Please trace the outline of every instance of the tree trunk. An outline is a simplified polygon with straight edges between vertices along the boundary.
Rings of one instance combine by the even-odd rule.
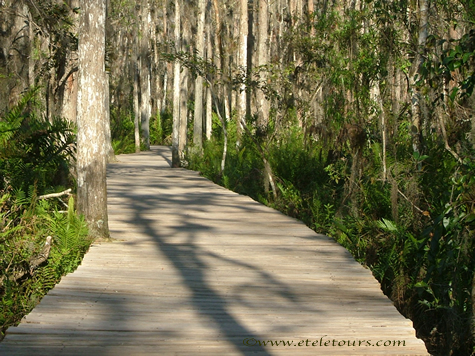
[[[84,215],[89,226],[91,236],[95,238],[109,238],[107,210],[106,169],[106,152],[104,128],[104,123],[107,113],[104,85],[105,79],[105,0],[83,0],[79,28],[79,85],[77,122],[78,126],[77,151],[78,212]]]
[[[179,145],[180,112],[180,75],[181,67],[180,63],[177,58],[174,62],[174,72],[173,95],[173,120],[172,143],[172,167],[176,168],[180,167]],[[175,0],[175,29],[174,33],[175,41],[175,49],[178,53],[181,49],[181,36],[180,29],[181,25],[180,20],[180,0]]]
[[[150,40],[150,25],[151,19],[147,0],[143,0],[141,7],[141,29],[140,52],[140,58],[139,62],[140,68],[140,111],[141,123],[142,137],[146,150],[150,150],[150,128],[151,106],[151,84],[150,61],[149,38]]]
[[[203,119],[203,79],[199,74],[195,80],[195,90],[194,113],[194,120],[193,143],[194,147],[199,151],[201,151],[202,147]],[[196,36],[196,49],[199,57],[205,58],[205,42],[204,40],[205,36],[204,25],[205,21],[206,1],[204,0],[199,0],[198,5],[199,9],[198,26]]]
[[[185,151],[187,144],[187,134],[188,112],[188,105],[187,107],[188,99],[189,70],[190,69],[183,67],[180,76],[180,89],[179,108],[180,112],[179,117],[179,129],[178,150],[180,161],[184,160],[185,156]]]
[[[238,61],[239,71],[245,81],[247,74],[247,57],[248,35],[248,4],[247,0],[240,0],[240,10],[239,33],[239,57]],[[237,121],[237,140],[236,145],[240,146],[240,138],[243,128],[242,122],[246,120],[246,111],[247,103],[246,86],[244,82],[240,83],[237,95],[237,113],[236,117]]]
[[[109,163],[113,162],[117,162],[114,151],[112,145],[111,131],[110,122],[110,102],[109,79],[109,73],[106,73],[105,78],[104,84],[104,88],[105,96],[104,94],[105,101],[106,113],[106,117],[104,121],[104,132],[105,136],[106,154],[106,162]]]
[[[257,65],[262,66],[266,65],[268,61],[268,7],[267,0],[259,0],[258,27],[258,52]],[[258,130],[264,132],[267,126],[269,118],[269,103],[263,91],[258,89],[256,94],[257,98],[258,116]],[[260,73],[260,78],[262,85],[267,85],[267,74],[265,70]]]
[[[428,33],[428,24],[429,0],[420,0],[419,14],[420,18],[418,40],[418,45],[417,54],[413,64],[413,69],[411,77],[412,87],[413,92],[412,99],[412,125],[411,129],[413,145],[413,151],[421,154],[421,138],[422,116],[422,105],[423,105],[420,91],[417,87],[414,78],[416,74],[419,74],[423,60],[423,54],[427,39]]]
[[[212,97],[211,88],[207,87],[206,90],[206,113],[205,115],[206,119],[205,121],[206,139],[209,140],[211,139],[212,129]],[[213,51],[211,41],[211,30],[208,22],[207,29],[207,60],[212,62],[213,58]],[[215,109],[218,110],[218,108]]]
[[[160,111],[161,116],[165,111],[167,101],[168,81],[169,76],[169,72],[171,72],[171,67],[170,63],[166,63],[165,66],[163,82],[162,98],[161,107],[161,113]],[[168,38],[168,32],[167,9],[167,3],[165,0],[162,5],[163,19],[163,38]]]
[[[64,118],[71,122],[76,123],[77,107],[78,83],[77,62],[73,58],[72,53],[68,52],[66,59],[67,62],[66,67],[66,75],[63,92],[62,99],[61,111],[60,115]],[[75,8],[79,7],[79,0],[72,0],[70,3],[70,7],[74,9]],[[72,15],[74,20],[77,21],[79,17],[76,15]],[[77,32],[77,23],[73,30]]]
[[[137,62],[136,62],[132,64],[133,68],[133,76],[134,80],[133,87],[133,97],[134,119],[134,129],[135,151],[136,153],[140,152],[140,135],[139,122],[140,112],[139,89],[139,77],[138,66]],[[137,61],[137,55],[135,55],[134,58]],[[137,40],[135,38],[135,43]],[[137,52],[134,53],[137,54]]]
[[[180,84],[180,113],[179,136],[179,141],[178,148],[180,160],[183,161],[185,157],[185,152],[187,145],[187,137],[188,115],[189,85],[190,81],[189,70],[186,66],[183,66],[181,73]],[[191,31],[191,26],[190,21],[186,21],[186,17],[183,22],[181,28],[182,39],[181,43],[183,51],[190,47]]]

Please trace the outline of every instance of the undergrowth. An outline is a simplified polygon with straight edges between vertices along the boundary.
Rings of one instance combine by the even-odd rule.
[[[76,214],[73,196],[66,191],[63,195],[50,197],[49,193],[61,192],[74,181],[69,172],[70,166],[74,161],[75,137],[74,128],[64,120],[57,118],[50,121],[38,114],[41,110],[36,100],[38,94],[37,90],[30,90],[4,117],[0,118],[0,303],[0,339],[4,337],[5,330],[10,326],[18,324],[24,315],[28,314],[48,291],[60,280],[62,276],[75,270],[80,263],[91,242],[85,220]],[[69,195],[69,200],[63,199]]]
[[[134,116],[129,109],[125,108],[111,107],[111,134],[112,146],[116,155],[130,153],[135,153],[135,138],[134,134],[135,130],[134,120]],[[171,113],[165,111],[150,118],[149,132],[150,134],[150,145],[171,145],[172,117]],[[140,150],[145,150],[145,146],[142,142],[141,145]],[[140,119],[139,122],[139,131],[141,137],[141,130]]]
[[[336,153],[317,141],[307,143],[297,130],[287,130],[286,134],[280,136],[265,147],[266,158],[270,162],[276,184],[276,196],[265,192],[263,181],[263,163],[253,140],[243,137],[241,146],[236,148],[235,142],[230,141],[225,170],[221,173],[222,140],[212,139],[204,144],[203,155],[189,156],[190,168],[199,171],[206,177],[227,188],[249,196],[290,216],[300,219],[315,231],[329,235],[349,250],[359,262],[369,267],[380,282],[382,289],[393,301],[402,314],[412,319],[419,337],[424,339],[429,351],[435,355],[470,355],[475,350],[470,328],[472,310],[471,287],[475,269],[475,202],[475,153],[470,149],[465,150],[463,164],[459,164],[438,142],[427,142],[426,156],[411,153],[410,142],[401,140],[397,157],[388,157],[390,175],[385,182],[381,180],[380,147],[377,142],[368,142],[362,154],[354,154],[349,146],[343,145]],[[352,174],[355,159],[364,167],[360,174]]]

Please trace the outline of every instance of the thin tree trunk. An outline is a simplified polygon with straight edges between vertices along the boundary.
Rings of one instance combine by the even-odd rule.
[[[412,88],[413,92],[412,99],[412,126],[411,131],[412,135],[413,147],[413,152],[421,153],[421,139],[422,117],[422,103],[420,90],[417,87],[414,80],[415,74],[418,74],[423,61],[423,53],[427,39],[428,33],[428,24],[429,0],[420,0],[420,4],[419,13],[420,19],[418,39],[418,51],[413,66],[414,69],[411,76]]]
[[[207,88],[206,91],[206,116],[205,114],[206,122],[206,139],[209,140],[211,139],[212,131],[212,97],[211,92],[209,88]]]
[[[89,226],[91,236],[95,238],[109,238],[107,210],[106,169],[106,153],[104,129],[104,123],[107,113],[106,102],[104,90],[105,74],[105,19],[106,9],[104,0],[83,0],[79,29],[79,84],[77,121],[78,125],[77,146],[77,156],[78,212],[84,215]]]
[[[258,44],[257,65],[262,66],[266,65],[268,61],[268,7],[267,0],[259,0],[258,25]],[[258,89],[256,94],[257,98],[258,116],[257,126],[260,131],[264,132],[267,126],[269,118],[269,110],[270,106],[268,100],[267,100],[263,91]],[[267,85],[267,75],[266,71],[261,71],[260,78],[262,85]]]
[[[169,68],[168,70],[168,65],[167,63],[165,70],[163,81],[163,88],[161,108],[161,114],[165,113],[167,95],[168,85],[168,74]]]
[[[203,79],[201,76],[197,76],[195,80],[195,90],[194,113],[194,120],[193,143],[194,147],[200,152],[202,148],[203,120]],[[204,26],[205,20],[206,0],[199,0],[198,5],[199,16],[198,21],[198,26],[196,36],[196,49],[199,57],[205,58],[205,44],[204,40],[205,36]]]
[[[179,106],[180,112],[179,135],[178,145],[178,149],[180,160],[184,160],[185,156],[185,151],[187,143],[187,131],[188,113],[188,109],[187,105],[188,101],[188,93],[189,75],[189,71],[187,67],[183,67],[181,72],[180,85],[180,101]]]
[[[181,67],[180,63],[177,58],[174,62],[174,76],[173,99],[173,120],[172,143],[172,167],[176,168],[180,166],[179,143],[180,115],[180,73]],[[178,53],[181,49],[181,33],[180,29],[181,25],[180,19],[181,19],[180,13],[181,11],[180,4],[180,0],[175,0],[175,29],[174,33],[175,41],[175,49]]]
[[[109,79],[109,73],[106,73],[104,80],[104,95],[106,111],[106,116],[104,122],[104,128],[106,151],[106,162],[109,163],[117,161],[112,145],[111,131],[110,122],[110,102]]]
[[[164,70],[163,86],[162,95],[161,110],[160,114],[164,113],[166,109],[167,98],[168,84],[168,80],[170,68],[170,64],[166,62],[165,72]],[[168,38],[168,31],[167,10],[167,2],[165,1],[164,0],[162,9],[163,15],[163,38]]]
[[[134,111],[134,132],[135,148],[135,152],[140,152],[140,138],[139,119],[140,115],[139,94],[139,79],[138,66],[137,62],[133,63],[134,81],[133,91]],[[136,60],[137,60],[137,56],[134,56]]]
[[[206,108],[205,121],[206,139],[209,140],[211,139],[212,131],[212,95],[211,90],[208,86],[206,89]],[[212,62],[213,56],[213,51],[211,43],[211,30],[208,22],[207,26],[207,60]],[[218,110],[218,108],[215,109]]]
[[[245,81],[247,74],[247,58],[248,36],[248,4],[247,0],[240,0],[240,9],[239,32],[239,57],[238,62],[239,70]],[[246,120],[246,109],[247,105],[246,98],[247,97],[246,92],[247,88],[243,81],[239,86],[237,97],[237,140],[236,145],[240,147],[240,138],[243,129],[242,120]]]
[[[141,129],[143,142],[147,150],[150,150],[150,128],[151,106],[151,84],[150,61],[149,38],[150,40],[150,24],[151,20],[148,2],[147,0],[143,0],[141,8],[141,23],[142,29],[141,34],[142,34],[140,46],[140,104]]]
[[[180,84],[180,113],[179,136],[179,141],[178,148],[180,160],[183,161],[185,157],[185,152],[187,145],[187,133],[188,115],[189,85],[190,81],[189,70],[186,66],[183,66],[181,73]],[[190,26],[191,26],[189,21],[183,21],[181,32],[182,34],[182,48],[188,48],[191,37],[190,33],[191,31]]]
[[[66,64],[65,77],[61,79],[59,85],[61,85],[64,79],[64,87],[62,97],[60,116],[68,120],[69,122],[76,123],[77,107],[78,83],[77,62],[76,58],[77,52],[68,52],[66,56]],[[79,0],[72,0],[69,5],[72,9],[79,7]],[[77,33],[77,25],[78,15],[72,14],[74,22],[75,20],[75,25],[73,31]],[[29,61],[34,61],[31,57]]]

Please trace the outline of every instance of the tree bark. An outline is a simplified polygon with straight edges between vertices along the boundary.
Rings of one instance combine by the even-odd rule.
[[[200,152],[202,148],[203,120],[203,78],[198,75],[195,80],[195,89],[194,112],[194,120],[193,143],[194,147]],[[206,6],[206,0],[199,0],[198,5],[199,16],[198,19],[198,24],[196,36],[196,48],[198,56],[205,59],[205,30],[204,30]]]
[[[140,112],[142,136],[143,142],[147,150],[150,150],[150,128],[151,106],[151,84],[150,61],[149,38],[150,40],[150,24],[151,20],[149,8],[148,0],[143,0],[141,6],[141,29],[140,52],[140,58],[139,62],[140,68]]]
[[[66,67],[66,75],[63,92],[62,99],[61,112],[60,116],[64,118],[71,122],[76,123],[77,107],[78,83],[77,62],[76,57],[77,53],[73,52],[74,53],[68,53],[66,59],[67,62]],[[70,3],[70,8],[74,9],[75,8],[79,7],[79,0],[71,0]],[[78,20],[78,16],[74,13],[73,18],[76,22]],[[77,23],[75,23],[74,31],[77,33]]]
[[[266,65],[268,61],[268,5],[267,0],[259,0],[258,27],[258,42],[257,65],[262,66]],[[270,105],[262,90],[258,89],[256,94],[257,98],[258,118],[257,124],[260,131],[264,132],[267,126],[269,118],[269,111]],[[261,85],[267,85],[267,74],[264,69],[260,74]]]
[[[178,148],[180,160],[184,161],[187,144],[187,136],[188,116],[189,112],[188,108],[189,92],[189,85],[190,81],[189,70],[186,66],[183,66],[180,76],[180,113],[179,136],[179,141]],[[181,47],[183,51],[190,47],[191,33],[191,26],[190,22],[185,17],[181,27]]]
[[[106,117],[104,121],[104,132],[105,136],[106,154],[106,162],[109,163],[113,162],[117,162],[114,151],[112,145],[111,129],[110,122],[110,101],[109,78],[109,73],[106,73],[104,80],[104,88],[105,96],[104,94],[106,113]]]
[[[133,75],[134,79],[133,88],[133,98],[134,120],[134,131],[135,151],[136,153],[140,152],[140,136],[139,119],[140,115],[139,86],[139,78],[138,67],[137,63],[133,63]]]
[[[82,5],[79,28],[79,85],[77,122],[78,126],[77,145],[77,156],[78,212],[84,215],[90,230],[90,235],[94,238],[109,238],[107,209],[106,164],[106,152],[104,123],[107,113],[104,85],[105,79],[105,21],[106,15],[105,0],[83,0]]]
[[[211,88],[207,87],[206,90],[206,106],[205,123],[206,139],[209,140],[211,139],[212,131],[212,97]],[[213,50],[211,42],[211,29],[208,21],[207,28],[207,61],[213,61],[214,57],[213,54]],[[218,110],[218,108],[215,109]]]
[[[133,41],[133,59],[132,63],[133,71],[133,98],[134,120],[134,131],[135,151],[136,153],[140,152],[140,129],[139,125],[140,113],[140,89],[139,64],[138,66],[139,58],[139,28],[137,23],[136,26],[136,32]],[[139,14],[135,13],[136,17]]]
[[[173,118],[172,141],[172,167],[177,168],[180,166],[179,146],[180,111],[180,76],[181,66],[179,60],[175,58],[174,65],[174,72],[173,95]],[[181,26],[181,18],[180,13],[181,11],[180,0],[175,0],[175,28],[174,32],[175,42],[175,49],[178,53],[181,49],[181,32],[180,34]]]
[[[411,77],[413,94],[412,97],[412,125],[411,130],[413,146],[413,151],[421,154],[421,138],[422,116],[422,103],[420,90],[418,89],[414,79],[415,75],[420,73],[420,68],[423,61],[423,54],[428,35],[428,24],[429,0],[420,0],[419,15],[420,17],[417,54],[413,64],[413,68]]]
[[[243,77],[241,78],[245,80],[247,75],[247,57],[248,35],[248,4],[247,0],[240,0],[239,38],[239,57],[238,61],[239,71]],[[237,96],[237,111],[236,115],[237,123],[237,140],[236,145],[240,146],[240,138],[243,129],[242,122],[246,120],[247,95],[245,82],[239,84]]]

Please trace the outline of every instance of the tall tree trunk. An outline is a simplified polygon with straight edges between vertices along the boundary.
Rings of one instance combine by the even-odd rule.
[[[175,169],[180,166],[179,143],[180,115],[180,75],[181,67],[180,63],[177,58],[174,62],[174,72],[173,95],[173,114],[172,149],[172,165]],[[175,43],[175,49],[177,53],[181,50],[181,21],[181,11],[180,0],[175,0],[175,29],[174,33]]]
[[[77,61],[73,59],[73,53],[69,52],[66,56],[66,68],[64,82],[64,86],[62,98],[62,103],[61,107],[60,116],[66,119],[70,122],[76,123],[77,107],[78,81],[77,65]],[[69,6],[73,9],[79,7],[79,0],[71,0]],[[75,22],[75,25],[73,31],[77,33],[77,27],[78,15],[72,15]]]
[[[413,64],[413,69],[411,77],[412,87],[413,92],[412,99],[412,126],[411,131],[412,135],[413,147],[413,152],[421,153],[421,145],[422,111],[422,106],[423,104],[420,91],[417,87],[414,79],[415,75],[420,73],[423,60],[423,54],[428,35],[428,24],[429,0],[420,0],[419,16],[420,20],[419,26],[418,43],[417,54]]]
[[[139,123],[140,113],[139,86],[140,88],[138,66],[137,37],[134,40],[135,53],[134,57],[135,61],[132,63],[133,69],[133,81],[134,79],[133,88],[133,98],[134,120],[134,131],[135,151],[136,153],[140,152],[140,134]]]
[[[185,152],[187,145],[187,134],[188,118],[189,110],[188,112],[189,89],[190,80],[189,69],[184,65],[181,72],[180,85],[180,113],[179,136],[179,141],[178,148],[180,160],[184,160],[185,156]],[[191,25],[190,21],[185,18],[183,19],[186,20],[182,22],[181,31],[182,40],[181,42],[182,50],[185,50],[190,47],[191,33]]]
[[[266,65],[268,61],[268,5],[267,0],[259,0],[258,25],[258,34],[257,65],[262,66]],[[267,126],[269,118],[269,103],[263,91],[258,89],[256,94],[257,98],[258,116],[257,124],[260,131],[264,132]],[[262,70],[260,78],[263,85],[267,85],[267,72]]]
[[[239,69],[245,81],[247,74],[247,61],[248,33],[248,0],[240,0],[239,4],[240,6],[239,35],[239,56],[238,63]],[[240,146],[240,138],[243,128],[242,122],[246,120],[246,114],[247,100],[246,102],[247,95],[246,91],[247,89],[244,82],[239,85],[237,96],[237,113],[236,117],[237,121],[237,146]]]
[[[165,69],[164,72],[163,84],[162,97],[161,110],[160,114],[164,113],[165,111],[167,101],[168,81],[169,76],[169,72],[171,72],[171,67],[169,63],[166,63]],[[165,0],[162,5],[163,19],[163,38],[168,38],[168,31],[167,10],[167,3]]]
[[[107,113],[104,85],[105,79],[105,20],[106,16],[105,0],[83,0],[79,29],[79,83],[77,120],[78,128],[77,147],[78,212],[84,215],[89,226],[91,236],[95,238],[104,237],[109,237],[107,210],[106,168],[106,153],[104,129],[104,123]]]
[[[0,112],[4,112],[16,104],[20,98],[22,94],[34,80],[30,75],[32,63],[31,60],[25,67],[24,58],[32,58],[32,50],[33,38],[30,37],[32,22],[26,28],[25,23],[25,19],[31,16],[27,6],[17,0],[3,0],[0,5],[0,45]]]
[[[206,108],[205,121],[206,139],[209,140],[211,139],[212,129],[212,97],[211,88],[207,87],[206,90]],[[213,51],[211,41],[211,29],[208,21],[207,28],[207,60],[212,62],[213,58]],[[215,109],[218,110],[218,108]]]
[[[141,27],[140,54],[140,112],[142,136],[143,142],[147,150],[150,150],[150,128],[151,106],[151,84],[150,61],[150,52],[149,48],[150,32],[150,24],[151,20],[149,8],[148,0],[143,0],[141,6]]]
[[[106,162],[109,163],[117,161],[112,145],[111,129],[110,122],[110,101],[109,78],[109,73],[106,73],[104,83],[104,89],[105,95],[104,93],[106,112],[106,117],[104,121],[104,128],[106,151]]]
[[[185,151],[187,144],[187,134],[188,112],[188,98],[189,92],[188,88],[189,82],[189,69],[183,66],[180,76],[180,93],[179,108],[180,112],[179,119],[179,128],[178,151],[180,160],[184,160],[185,156]]]
[[[106,113],[106,117],[104,121],[104,130],[105,138],[106,162],[109,163],[117,161],[112,145],[111,129],[110,120],[110,72],[106,71],[104,78],[104,93]],[[110,0],[106,0],[106,24],[110,29],[110,24],[107,20],[110,9]],[[106,27],[106,36],[108,31]]]
[[[200,152],[202,148],[203,120],[203,79],[199,74],[195,80],[195,90],[194,113],[194,121],[193,144]],[[205,22],[206,0],[199,0],[198,5],[199,16],[198,19],[198,24],[196,36],[196,49],[199,57],[205,58],[205,31],[204,26]]]

